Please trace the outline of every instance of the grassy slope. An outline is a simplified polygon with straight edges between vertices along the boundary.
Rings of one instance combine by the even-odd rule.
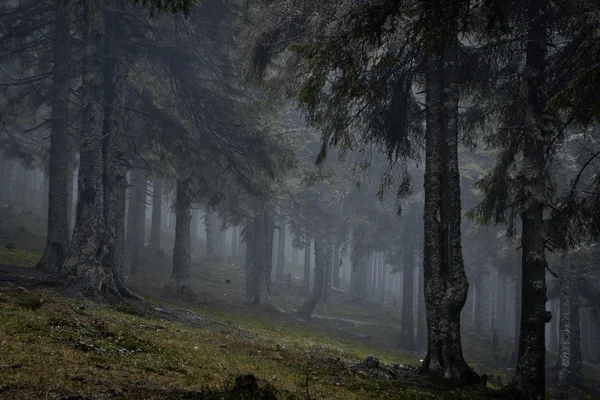
[[[208,387],[220,391],[232,386],[235,376],[251,372],[265,384],[272,385],[283,398],[305,398],[307,387],[312,398],[486,398],[479,388],[464,391],[411,374],[390,381],[384,376],[365,375],[347,366],[372,354],[386,363],[416,365],[418,355],[397,347],[399,309],[388,306],[369,305],[368,310],[356,304],[345,293],[335,293],[331,308],[318,307],[317,315],[363,321],[359,323],[316,319],[309,323],[296,319],[294,310],[303,300],[300,289],[293,285],[274,288],[274,309],[260,311],[243,303],[243,273],[239,267],[227,262],[214,263],[201,258],[202,245],[197,243],[192,274],[192,286],[197,298],[181,298],[163,289],[169,280],[170,256],[156,252],[146,253],[140,276],[127,278],[128,285],[148,298],[143,316],[124,307],[93,303],[83,299],[66,298],[47,290],[23,292],[0,282],[0,398],[48,398],[78,394],[89,396],[114,395],[121,398],[205,398],[206,393],[191,395],[180,391],[199,391]],[[35,252],[0,247],[0,264],[33,265],[40,251],[40,241],[31,228],[25,228],[31,239],[29,244],[14,243]],[[187,308],[201,317],[174,323],[158,318],[157,305],[161,307]],[[486,350],[474,342],[465,344],[465,351],[480,354]],[[170,232],[165,231],[163,243],[169,248]],[[487,373],[494,367],[481,367]]]

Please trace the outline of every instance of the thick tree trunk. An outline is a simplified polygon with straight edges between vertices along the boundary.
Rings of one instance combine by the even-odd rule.
[[[189,280],[191,263],[191,206],[189,196],[189,180],[177,180],[175,207],[176,216],[175,237],[173,252],[173,261],[172,280],[179,284],[184,283]]]
[[[155,176],[153,184],[152,209],[152,213],[151,228],[149,242],[149,247],[153,249],[160,250],[160,237],[161,233],[162,213],[162,197],[163,193],[162,182],[162,178],[156,177]]]
[[[71,49],[70,25],[67,14],[63,5],[58,5],[55,16],[56,20],[55,26],[52,111],[50,141],[49,182],[48,204],[47,215],[48,215],[46,245],[42,256],[36,267],[53,272],[59,272],[64,264],[69,245],[69,225],[68,216],[69,210],[68,197],[69,166],[71,159],[71,151],[69,137],[68,107],[69,97],[69,60]]]
[[[315,262],[313,288],[310,297],[305,301],[298,311],[299,314],[305,319],[310,320],[313,312],[322,296],[325,283],[326,256],[326,245],[323,235],[320,233],[315,236],[314,244],[315,254]]]
[[[305,243],[305,253],[304,264],[303,283],[303,287],[302,292],[308,297],[310,294],[310,276],[311,256],[311,252],[312,238],[310,234],[306,234]]]
[[[279,216],[279,222],[278,245],[277,259],[276,276],[276,282],[280,283],[284,281],[285,250],[286,234],[286,220]]]
[[[414,309],[413,302],[414,294],[413,290],[414,286],[414,250],[411,242],[406,240],[404,247],[403,274],[402,307],[402,331],[400,345],[402,348],[413,349],[415,344],[414,337]]]
[[[593,309],[590,313],[590,359],[595,363],[600,364],[600,314],[597,310]]]
[[[543,93],[546,79],[545,73],[547,38],[547,19],[545,15],[548,7],[548,0],[529,0],[528,5],[528,20],[524,92],[526,96],[526,123],[528,132],[524,135],[523,164],[524,187],[531,192],[525,194],[528,206],[521,214],[522,226],[521,244],[522,248],[522,295],[518,361],[513,382],[520,394],[532,400],[545,398],[545,323],[550,321],[545,308],[547,299],[545,274],[546,266],[544,228],[544,207],[540,196],[545,190],[545,140],[548,136],[544,111],[546,103]]]
[[[446,378],[467,382],[476,382],[478,378],[474,371],[468,366],[463,357],[461,339],[460,314],[467,297],[468,287],[462,255],[461,238],[461,222],[460,179],[458,167],[458,88],[455,76],[457,43],[440,51],[440,56],[429,59],[426,77],[427,119],[426,132],[425,202],[424,211],[424,265],[428,334],[428,352],[421,367],[437,372]]]
[[[77,286],[87,295],[104,294],[131,295],[119,279],[115,271],[115,249],[117,210],[117,197],[112,189],[122,182],[125,177],[118,175],[116,163],[117,153],[113,129],[113,109],[117,95],[116,85],[120,78],[115,70],[117,57],[116,51],[120,30],[118,26],[118,13],[111,10],[104,10],[104,35],[103,78],[104,93],[103,98],[103,123],[101,131],[96,128],[94,104],[99,97],[96,81],[97,77],[90,68],[97,64],[94,59],[97,52],[89,32],[84,33],[85,50],[82,62],[83,67],[82,97],[85,102],[82,113],[82,132],[80,158],[79,193],[76,222],[71,246],[63,271],[66,280]]]
[[[366,286],[366,291],[365,300],[369,295],[369,294],[373,293],[376,280],[376,271],[374,268],[373,258],[373,254],[371,252],[364,261],[367,264],[363,267],[365,268]]]
[[[129,203],[127,231],[126,236],[128,255],[129,272],[133,275],[137,274],[140,262],[141,253],[145,242],[145,226],[146,198],[148,175],[148,171],[144,169],[132,170],[131,177],[131,183],[130,190],[131,194]]]

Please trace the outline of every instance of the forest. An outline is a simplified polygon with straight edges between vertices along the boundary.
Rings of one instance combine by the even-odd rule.
[[[0,399],[577,399],[600,399],[600,2],[589,0],[0,0]]]

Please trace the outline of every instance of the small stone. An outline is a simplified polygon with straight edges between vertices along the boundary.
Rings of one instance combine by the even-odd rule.
[[[18,287],[17,290],[25,293],[29,293],[29,291],[23,287]]]

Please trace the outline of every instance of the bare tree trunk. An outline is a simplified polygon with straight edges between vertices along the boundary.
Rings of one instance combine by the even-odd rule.
[[[177,180],[175,207],[176,215],[175,238],[173,250],[173,261],[172,280],[179,284],[184,283],[189,280],[191,263],[191,207],[189,195],[189,180]]]
[[[529,0],[528,5],[528,17],[526,70],[524,94],[526,93],[526,128],[528,132],[524,135],[523,164],[527,171],[523,173],[525,181],[524,186],[531,192],[526,194],[528,207],[521,213],[522,227],[521,243],[522,249],[522,295],[518,361],[513,382],[520,394],[532,400],[544,399],[545,395],[545,323],[550,322],[550,315],[545,310],[546,296],[546,266],[544,228],[544,206],[537,194],[544,193],[546,168],[545,158],[546,138],[554,134],[547,131],[547,122],[543,117],[546,103],[543,92],[546,79],[545,74],[547,35],[547,16],[548,0]]]
[[[128,226],[126,235],[127,239],[128,258],[129,270],[132,275],[136,275],[139,267],[141,254],[145,240],[145,224],[146,202],[148,171],[144,169],[132,170],[131,177],[131,185],[130,189],[131,193],[129,204]]]
[[[458,167],[458,88],[455,76],[457,43],[447,47],[441,46],[438,57],[432,57],[428,62],[426,77],[426,96],[427,100],[426,119],[426,149],[424,227],[424,261],[425,297],[427,312],[428,340],[428,351],[421,368],[432,370],[447,378],[465,382],[474,382],[479,380],[475,373],[464,360],[461,340],[460,313],[465,303],[468,291],[468,286],[462,257],[461,230],[460,178]]]
[[[162,182],[162,178],[156,177],[155,176],[153,184],[152,209],[152,214],[151,229],[149,241],[149,247],[153,249],[160,250],[160,237],[161,233],[162,213],[162,206],[163,208],[162,199],[163,193]]]
[[[325,246],[325,282],[323,290],[323,301],[326,306],[329,306],[331,301],[331,286],[332,282],[333,256],[333,249],[331,237],[328,237],[326,241],[324,241]]]
[[[239,236],[239,227],[237,226],[233,226],[232,229],[232,260],[237,261],[239,257],[238,254],[238,250],[239,244],[238,246]]]
[[[340,270],[341,266],[340,249],[340,241],[336,240],[334,244],[333,264],[332,286],[337,289],[340,289]]]
[[[125,179],[123,179],[118,187],[116,231],[115,232],[115,272],[118,278],[122,281],[123,279],[123,273],[125,270],[125,241],[126,237],[125,230],[126,202],[127,184]]]
[[[303,283],[303,287],[302,292],[308,297],[310,293],[310,276],[311,256],[311,252],[312,238],[310,234],[306,234],[305,243],[305,251],[304,266]]]
[[[278,246],[277,260],[276,275],[276,282],[280,283],[284,281],[285,244],[286,240],[286,220],[279,216],[279,223]]]
[[[558,320],[557,316],[559,315],[558,310],[557,303],[557,299],[553,299],[551,302],[551,310],[553,317],[550,324],[550,340],[548,349],[553,351],[557,351],[559,347],[558,330]]]
[[[55,29],[54,50],[53,85],[52,111],[50,143],[49,180],[48,207],[47,212],[48,218],[46,244],[43,254],[36,267],[56,273],[62,269],[70,243],[68,213],[69,213],[68,194],[69,166],[71,159],[71,151],[69,137],[68,105],[69,99],[69,60],[71,49],[71,42],[69,18],[63,5],[57,5]]]
[[[405,239],[404,249],[403,272],[402,309],[402,332],[400,345],[404,348],[413,349],[415,344],[414,337],[414,309],[413,302],[414,294],[413,290],[414,286],[414,252],[413,245],[409,240]]]
[[[385,301],[386,281],[386,270],[385,265],[382,254],[377,254],[375,258],[375,263],[379,272],[379,282],[378,286],[379,292],[379,301],[382,305]]]
[[[416,340],[417,349],[420,351],[426,350],[428,348],[427,337],[426,314],[426,308],[424,290],[425,286],[424,281],[424,270],[422,266],[418,269],[418,286],[419,290],[418,297],[418,305],[417,328]]]
[[[84,32],[84,43],[82,96],[84,100],[82,130],[79,184],[79,195],[76,224],[74,229],[73,240],[63,270],[63,276],[74,285],[78,286],[86,295],[105,294],[132,295],[118,278],[115,272],[115,249],[117,210],[117,197],[112,189],[125,178],[117,173],[116,150],[113,123],[115,117],[113,111],[117,97],[117,83],[121,79],[116,70],[116,48],[121,32],[118,28],[119,14],[113,10],[104,10],[104,38],[103,77],[103,123],[101,131],[95,129],[96,124],[93,118],[98,112],[92,108],[99,96],[97,92],[96,75],[88,69],[98,64],[93,60],[97,53],[95,43],[89,32]],[[86,14],[90,11],[86,6]]]
[[[211,260],[215,258],[215,251],[214,247],[215,239],[214,234],[215,230],[214,223],[214,214],[211,210],[207,210],[205,217],[206,246],[206,254],[207,258]]]
[[[255,242],[254,261],[254,305],[269,305],[271,300],[271,292],[270,288],[272,265],[273,244],[274,216],[266,211],[262,211],[255,219],[255,234],[256,238]]]
[[[322,296],[325,283],[326,256],[326,244],[322,234],[318,233],[315,237],[314,243],[315,253],[315,263],[313,288],[310,296],[303,304],[297,312],[305,319],[310,320],[314,310]]]
[[[256,244],[255,221],[246,225],[244,236],[244,240],[246,249],[245,264],[245,297],[248,299],[254,299],[255,293],[254,276],[255,278],[255,254]],[[207,234],[209,228],[207,226]]]

